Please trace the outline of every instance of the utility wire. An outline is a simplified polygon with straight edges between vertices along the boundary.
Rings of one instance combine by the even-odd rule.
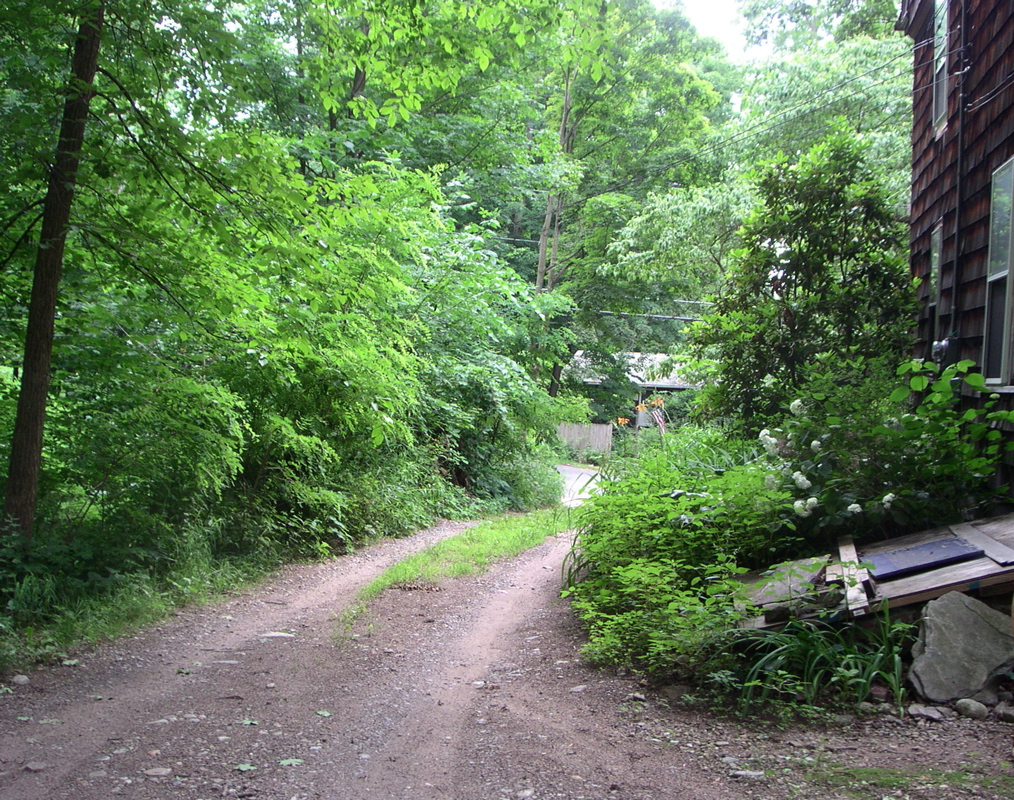
[[[602,311],[595,312],[600,316],[609,316],[625,318],[635,317],[656,320],[671,320],[692,322],[697,321],[701,321],[702,318],[672,315],[648,314],[630,313]]]

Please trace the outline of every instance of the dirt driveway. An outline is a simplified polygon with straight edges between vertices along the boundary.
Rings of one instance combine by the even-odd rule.
[[[295,800],[439,800],[504,800],[511,798],[690,800],[869,798],[1011,798],[1011,728],[995,722],[893,720],[887,717],[829,719],[814,727],[791,727],[715,716],[702,707],[649,691],[637,681],[590,669],[578,660],[581,632],[558,593],[561,562],[571,542],[559,536],[482,577],[449,581],[442,590],[388,590],[348,632],[337,620],[358,589],[392,562],[464,527],[448,524],[323,564],[289,567],[270,582],[211,607],[186,610],[169,622],[79,657],[79,665],[40,669],[0,698],[0,799],[9,800],[144,798]]]

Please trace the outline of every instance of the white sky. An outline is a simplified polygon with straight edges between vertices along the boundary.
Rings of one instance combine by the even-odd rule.
[[[741,63],[747,60],[740,18],[736,0],[682,0],[682,5],[687,16],[701,35],[719,40],[726,48],[732,62]],[[658,8],[670,7],[675,4],[674,0],[653,0],[654,5]]]

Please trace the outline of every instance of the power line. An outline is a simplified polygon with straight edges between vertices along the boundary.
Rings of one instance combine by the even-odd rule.
[[[672,315],[648,314],[626,313],[620,312],[598,311],[596,313],[601,316],[610,316],[626,318],[634,317],[639,318],[643,318],[657,320],[671,320],[692,322],[701,320],[701,318]]]

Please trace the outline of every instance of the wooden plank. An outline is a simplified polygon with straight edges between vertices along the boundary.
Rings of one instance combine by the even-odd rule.
[[[908,574],[927,572],[950,564],[963,562],[982,557],[984,553],[983,549],[957,536],[953,536],[941,540],[897,549],[865,556],[871,573],[879,582],[892,580]]]
[[[791,601],[816,595],[815,586],[828,562],[828,557],[824,556],[783,563],[773,567],[755,583],[747,588],[747,594],[750,601],[757,606]]]
[[[963,523],[950,526],[951,530],[958,536],[981,550],[991,559],[997,563],[1005,566],[1014,564],[1014,550],[997,541],[987,534],[972,525]]]
[[[1014,513],[993,518],[975,521],[974,527],[991,538],[1008,547],[1014,548]]]
[[[813,620],[817,619],[827,622],[840,622],[852,616],[847,610],[843,602],[828,609],[809,610],[799,614],[791,613],[787,615],[781,615],[774,619],[770,618],[767,613],[746,619],[739,623],[738,628],[746,630],[769,630],[780,629],[792,621],[801,620]]]
[[[842,563],[859,563],[859,559],[852,535],[846,535],[840,537],[838,541],[839,554],[839,558]]]
[[[877,601],[888,603],[891,608],[925,602],[952,591],[973,591],[981,588],[1006,584],[1014,585],[1014,566],[1000,567],[991,558],[982,558],[879,584]]]
[[[847,580],[843,581],[846,589],[845,605],[848,612],[854,616],[861,616],[870,612],[869,599],[867,593],[867,586],[870,582],[868,570],[862,566],[853,539],[851,535],[844,535],[838,540],[839,557],[842,567],[850,573]]]
[[[868,599],[865,582],[866,570],[851,563],[845,564],[835,564],[829,565],[826,575],[827,584],[840,584],[844,590],[844,608],[851,616],[860,616],[869,612]]]

